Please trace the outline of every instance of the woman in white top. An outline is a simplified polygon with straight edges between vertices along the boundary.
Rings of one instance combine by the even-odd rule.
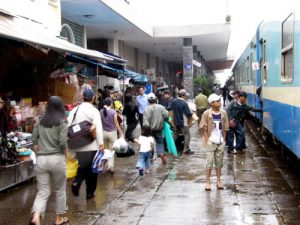
[[[139,148],[140,156],[136,166],[139,170],[139,175],[142,176],[144,175],[144,171],[146,168],[146,173],[149,174],[150,172],[150,164],[151,156],[154,150],[154,147],[155,143],[154,139],[151,135],[151,130],[147,127],[143,127],[141,136],[137,139],[133,139],[135,140],[133,141],[139,145]]]

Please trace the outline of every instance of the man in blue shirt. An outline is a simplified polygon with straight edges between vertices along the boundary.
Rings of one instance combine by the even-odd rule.
[[[143,92],[145,92],[145,88],[143,87],[139,87],[138,92],[139,90],[139,95],[136,97],[137,107],[138,105],[139,120],[141,128],[143,127],[143,116],[145,109],[148,105],[149,103],[147,97],[147,95]]]
[[[178,98],[174,99],[170,104],[169,111],[170,109],[173,113],[174,119],[174,125],[176,126],[176,130],[174,134],[174,139],[176,140],[180,134],[184,136],[184,146],[183,153],[186,154],[191,154],[195,153],[191,151],[189,147],[191,136],[189,129],[188,122],[188,118],[192,116],[192,113],[186,101],[189,95],[185,89],[181,89],[178,93]]]

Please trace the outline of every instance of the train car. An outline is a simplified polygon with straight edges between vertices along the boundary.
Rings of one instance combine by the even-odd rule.
[[[262,22],[257,29],[256,34],[251,41],[235,65],[233,71],[235,78],[235,84],[238,89],[248,93],[248,104],[257,108],[263,108],[263,114],[259,113],[253,114],[263,125],[270,133],[299,158],[300,158],[300,99],[299,95],[300,91],[300,15],[293,12],[280,19],[276,20]]]

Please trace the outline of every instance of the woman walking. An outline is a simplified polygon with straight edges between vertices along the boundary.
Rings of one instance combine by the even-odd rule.
[[[123,111],[123,115],[126,116],[127,129],[126,130],[125,137],[127,141],[129,141],[133,142],[133,134],[132,134],[138,123],[138,107],[134,101],[132,95],[126,95],[125,98],[125,107]]]
[[[56,202],[56,212],[55,225],[68,224],[68,219],[62,216],[67,211],[66,196],[66,163],[67,133],[68,125],[65,116],[65,111],[63,101],[57,96],[53,96],[49,98],[46,113],[37,122],[34,128],[32,136],[33,144],[33,148],[37,155],[36,174],[37,188],[37,192],[32,209],[32,219],[30,220],[30,224],[41,225],[40,218],[43,217],[46,210],[47,202],[51,193],[51,178],[54,182],[54,187]]]
[[[103,104],[104,102],[104,106],[103,108],[100,112],[103,129],[103,137],[105,148],[112,150],[113,143],[117,140],[118,136],[118,131],[121,138],[122,137],[124,136],[118,122],[117,113],[113,108],[113,102],[111,98],[105,98]],[[114,160],[112,157],[110,172],[114,173]]]

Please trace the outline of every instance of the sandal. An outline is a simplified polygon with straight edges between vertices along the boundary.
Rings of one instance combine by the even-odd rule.
[[[63,217],[62,220],[62,222],[58,224],[54,223],[54,225],[61,225],[68,224],[69,223],[69,219],[65,217]]]
[[[222,183],[218,183],[217,185],[217,189],[224,189],[224,187]]]
[[[211,191],[211,185],[210,184],[206,184],[205,187],[205,191]]]
[[[32,215],[29,222],[29,225],[40,225],[41,224],[40,221],[41,217],[40,217],[34,221],[33,222],[34,216]]]

